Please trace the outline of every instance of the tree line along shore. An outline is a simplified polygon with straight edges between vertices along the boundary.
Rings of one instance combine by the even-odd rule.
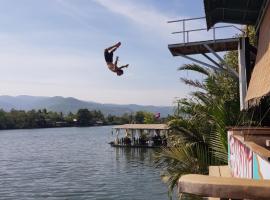
[[[71,112],[65,115],[61,111],[60,113],[46,110],[48,109],[30,110],[31,111],[17,110],[13,109],[8,112],[1,109],[0,112],[0,130],[13,129],[23,129],[42,128],[65,127],[80,127],[95,126],[112,125],[116,125],[130,123],[162,123],[166,121],[170,117],[164,118],[156,118],[154,113],[147,112],[143,111],[139,111],[135,113],[128,113],[121,115],[123,116],[109,115],[105,116],[101,111],[97,110],[79,109],[76,114]]]

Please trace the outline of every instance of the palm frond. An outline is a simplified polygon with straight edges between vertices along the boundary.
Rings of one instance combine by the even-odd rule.
[[[211,70],[210,70],[205,67],[199,66],[201,65],[193,64],[185,64],[177,69],[180,71],[187,70],[188,70],[200,73],[205,75],[208,76],[211,74]]]
[[[239,110],[239,104],[238,83],[230,76],[224,72],[216,72],[195,64],[181,66],[178,70],[190,70],[204,75],[202,81],[183,78],[180,79],[186,84],[199,89],[191,93],[189,98],[182,98],[177,101],[177,116],[168,124],[172,133],[168,141],[172,147],[163,149],[157,156],[157,163],[162,169],[162,179],[167,182],[169,191],[172,191],[181,175],[189,173],[196,173],[203,174],[208,173],[208,166],[225,164],[228,162],[227,155],[228,148],[226,127],[236,125],[240,120],[245,121]]]
[[[205,86],[199,81],[197,80],[194,81],[189,79],[184,78],[180,78],[180,80],[186,84],[186,85],[193,86],[193,87],[201,89],[206,90]]]

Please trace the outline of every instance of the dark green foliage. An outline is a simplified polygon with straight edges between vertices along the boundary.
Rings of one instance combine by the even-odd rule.
[[[92,124],[93,123],[93,119],[92,114],[88,109],[81,109],[79,110],[78,111],[77,115],[78,125],[81,126],[88,126]]]
[[[165,123],[167,120],[167,118],[155,119],[154,114],[149,112],[140,111],[134,114],[130,114],[126,113],[121,116],[108,115],[107,118],[101,111],[95,110],[91,111],[87,109],[79,109],[76,114],[71,113],[71,112],[65,115],[61,112],[59,113],[45,110],[47,109],[26,111],[12,109],[10,112],[6,112],[0,109],[0,130],[7,129],[15,129],[38,128],[63,127],[76,126],[84,126],[107,125],[114,125],[130,123]]]
[[[135,116],[135,119],[137,123],[144,123],[144,112],[142,111],[138,111]]]
[[[163,118],[159,119],[157,119],[153,113],[144,111],[139,111],[137,112],[136,113],[134,117],[134,122],[138,124],[150,124],[163,123],[167,120]]]

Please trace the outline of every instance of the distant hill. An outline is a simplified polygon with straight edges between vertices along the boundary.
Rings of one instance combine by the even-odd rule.
[[[91,110],[98,110],[102,111],[106,115],[110,114],[117,115],[121,115],[125,113],[130,113],[140,111],[146,111],[156,113],[158,112],[161,113],[161,116],[167,116],[168,114],[172,114],[172,107],[166,106],[148,106],[132,104],[127,105],[109,104],[103,104],[95,102],[88,101],[84,101],[74,98],[70,97],[66,98],[60,96],[50,97],[29,96],[25,95],[17,96],[10,96],[4,95],[0,97],[0,107],[6,111],[10,111],[13,107],[13,109],[21,110],[42,109],[46,108],[47,110],[51,111],[67,113],[71,112],[76,113],[79,109],[84,108]]]

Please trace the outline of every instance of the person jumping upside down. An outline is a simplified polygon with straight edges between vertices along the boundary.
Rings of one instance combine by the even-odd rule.
[[[113,72],[114,72],[119,76],[123,75],[124,71],[121,69],[126,68],[130,65],[129,64],[123,65],[125,66],[118,67],[117,64],[119,57],[117,56],[115,61],[113,64],[113,54],[116,49],[120,47],[121,43],[122,42],[118,42],[118,43],[112,46],[107,48],[104,50],[104,54],[105,60],[109,69]]]

